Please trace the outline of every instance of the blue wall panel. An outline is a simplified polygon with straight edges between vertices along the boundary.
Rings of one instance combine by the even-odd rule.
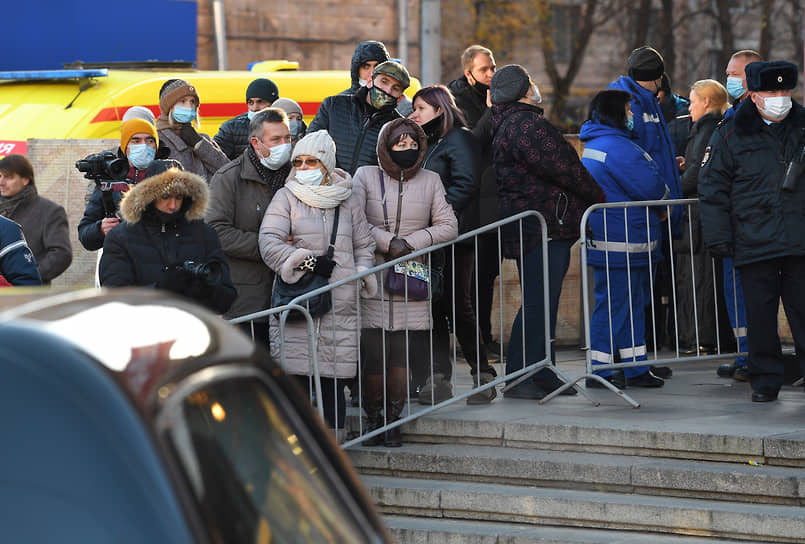
[[[0,35],[0,70],[34,70],[63,68],[63,64],[77,61],[90,62],[124,62],[153,60],[196,62],[197,5],[195,0],[138,0],[134,2],[119,2],[112,0],[32,0],[13,0],[5,3],[3,10],[3,31]]]

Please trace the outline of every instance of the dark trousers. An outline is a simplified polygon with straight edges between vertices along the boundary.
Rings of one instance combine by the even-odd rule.
[[[478,299],[476,307],[479,327],[484,343],[490,343],[493,339],[491,323],[491,316],[494,293],[494,286],[495,280],[500,274],[502,258],[499,251],[498,236],[497,230],[478,235],[478,268],[477,272],[478,292]]]
[[[453,306],[455,302],[455,331],[458,342],[473,375],[479,371],[497,375],[488,362],[485,345],[478,328],[473,304],[475,288],[473,280],[473,272],[475,268],[475,254],[473,246],[456,245],[454,251],[447,250],[443,293],[441,298],[432,304],[432,310],[434,322],[434,372],[440,372],[447,378],[452,377],[452,366],[450,362],[451,348],[449,335],[454,318]]]
[[[345,403],[344,388],[347,381],[343,379],[339,380],[331,377],[321,377],[321,388],[322,398],[317,400],[318,403],[322,403],[325,421],[330,428],[340,429],[344,428],[346,404]],[[295,376],[303,390],[308,394],[308,398],[311,398],[311,392],[314,387],[312,378],[308,376],[297,375]]]
[[[782,257],[745,265],[739,268],[742,278],[748,328],[749,370],[753,391],[775,394],[784,382],[784,367],[778,330],[778,310],[781,297],[794,340],[800,370],[805,371],[805,257]]]
[[[524,367],[545,359],[545,328],[544,311],[545,303],[543,291],[543,262],[542,247],[539,243],[535,248],[524,255],[522,263],[518,257],[517,263],[523,285],[523,300],[512,327],[506,363],[507,375]],[[570,248],[575,240],[553,240],[548,242],[549,303],[550,337],[554,339],[562,283],[569,266],[570,258]],[[551,344],[551,361],[555,360],[553,344]],[[537,380],[544,377],[537,373],[533,378]],[[551,372],[546,369],[540,372]],[[525,344],[525,353],[522,351]]]
[[[253,339],[254,342],[262,345],[268,350],[270,350],[269,329],[269,321],[252,321],[250,322],[239,323],[237,326],[248,336]]]

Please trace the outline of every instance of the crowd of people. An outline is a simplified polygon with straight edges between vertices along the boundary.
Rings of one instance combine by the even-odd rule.
[[[752,401],[775,401],[784,376],[775,310],[782,296],[799,354],[805,354],[805,289],[805,183],[798,182],[805,163],[805,110],[789,98],[799,75],[790,62],[762,62],[755,51],[738,51],[728,63],[726,87],[709,78],[693,83],[687,100],[672,93],[661,54],[647,45],[630,53],[626,74],[595,95],[579,137],[585,145],[582,156],[542,114],[540,89],[524,67],[514,64],[496,69],[493,52],[474,44],[462,54],[463,75],[448,84],[424,86],[408,101],[409,73],[378,41],[359,43],[351,62],[352,87],[323,101],[310,125],[305,127],[301,107],[266,78],[255,79],[246,89],[246,112],[224,123],[214,137],[198,132],[199,94],[191,82],[172,78],[161,86],[157,119],[146,108],[132,107],[123,118],[117,158],[128,162],[126,190],[105,194],[96,186],[78,228],[80,241],[87,250],[104,249],[99,268],[101,286],[149,286],[180,293],[231,319],[270,308],[279,291],[302,283],[324,286],[521,212],[538,210],[547,224],[548,248],[544,264],[541,225],[533,216],[431,255],[412,269],[425,270],[434,290],[439,271],[446,284],[424,296],[392,289],[391,276],[369,275],[337,287],[315,316],[325,417],[332,428],[344,428],[345,385],[366,411],[370,430],[399,419],[408,393],[425,405],[452,397],[450,335],[453,331],[477,387],[497,378],[492,362],[504,352],[507,375],[546,358],[545,305],[551,339],[555,334],[560,292],[584,213],[592,204],[655,200],[650,206],[591,213],[586,248],[595,281],[591,345],[593,364],[640,363],[620,370],[600,369],[587,387],[662,387],[672,369],[647,364],[648,349],[668,343],[669,332],[682,353],[709,353],[731,342],[750,354],[718,369],[719,375],[752,381]],[[0,214],[21,224],[3,219],[0,263],[5,280],[14,285],[47,283],[70,266],[71,252],[64,209],[37,195],[32,166],[24,157],[10,156],[0,161]],[[309,388],[309,342],[306,321],[288,322],[283,340],[274,316],[240,325],[276,355],[284,348],[287,369]],[[522,283],[522,301],[505,351],[491,334],[491,301],[502,258],[515,259]],[[548,367],[504,390],[509,398],[540,399],[564,384]],[[651,300],[675,281],[677,319],[659,315],[668,297]],[[469,404],[487,404],[498,395],[490,386],[468,398]],[[662,206],[662,200],[698,196],[702,206]],[[400,445],[399,428],[373,439],[373,444]]]

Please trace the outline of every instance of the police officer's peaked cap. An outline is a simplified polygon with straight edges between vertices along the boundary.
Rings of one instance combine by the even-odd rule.
[[[408,88],[410,84],[410,77],[405,67],[400,63],[393,61],[387,61],[379,64],[374,68],[372,76],[373,78],[379,74],[384,74],[395,79],[400,82],[404,89]]]
[[[750,91],[765,91],[788,90],[793,89],[796,85],[798,77],[798,71],[795,65],[786,61],[756,61],[746,65],[745,69],[747,89]]]

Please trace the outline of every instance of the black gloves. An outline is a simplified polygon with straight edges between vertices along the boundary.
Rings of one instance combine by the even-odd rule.
[[[324,277],[329,278],[335,265],[335,261],[325,255],[317,256],[310,255],[304,259],[302,263],[298,267],[298,269],[316,274]]]
[[[389,244],[389,248],[388,253],[389,258],[393,260],[408,254],[414,251],[414,248],[408,244],[405,240],[396,237],[391,240]]]
[[[315,265],[313,271],[316,274],[324,277],[329,278],[335,265],[335,261],[325,255],[316,257]]]
[[[156,284],[157,288],[181,294],[185,292],[187,280],[185,272],[181,267],[173,266],[168,267],[164,267],[160,278]]]
[[[189,124],[184,124],[181,128],[179,134],[180,138],[190,147],[194,147],[202,139],[193,126]]]
[[[710,246],[708,246],[708,250],[712,256],[721,257],[729,257],[733,256],[733,249],[731,244],[727,243],[721,243]]]

